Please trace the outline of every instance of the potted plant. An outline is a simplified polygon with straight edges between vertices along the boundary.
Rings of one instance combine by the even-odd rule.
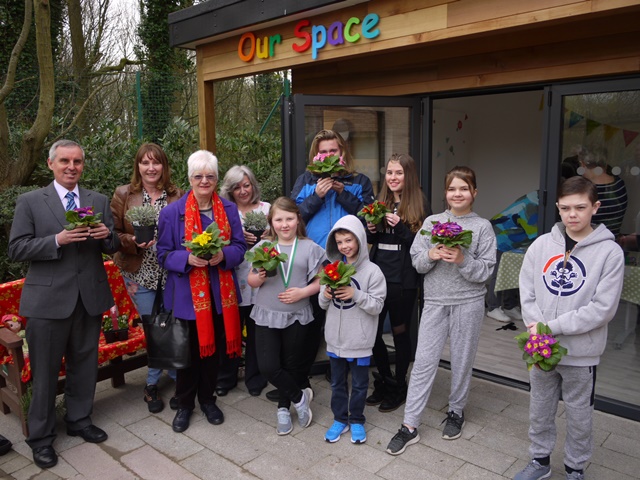
[[[128,315],[125,314],[119,315],[115,307],[113,307],[108,314],[103,315],[102,328],[106,343],[113,343],[117,341],[124,341],[128,340],[128,334],[129,328],[128,319]]]
[[[254,249],[246,252],[244,257],[246,261],[250,263],[254,269],[264,268],[268,277],[276,276],[277,272],[277,268],[280,263],[287,261],[288,257],[287,253],[280,253],[277,249],[275,243],[268,242],[264,242]]]
[[[268,226],[268,222],[267,218],[265,214],[259,211],[252,211],[245,214],[243,225],[244,229],[255,236],[258,241]]]
[[[155,208],[149,204],[144,206],[136,206],[131,208],[125,213],[125,217],[133,226],[136,243],[147,243],[151,241],[155,238],[155,232],[157,216]]]
[[[223,240],[220,236],[220,231],[216,222],[214,220],[202,233],[192,232],[192,240],[182,243],[193,255],[208,260],[221,251],[222,247],[227,245],[231,242],[228,240]]]

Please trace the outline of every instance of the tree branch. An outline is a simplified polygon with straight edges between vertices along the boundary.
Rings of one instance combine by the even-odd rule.
[[[0,90],[0,103],[3,103],[7,96],[13,90],[15,83],[15,78],[19,56],[20,56],[28,38],[33,14],[33,4],[31,0],[25,0],[25,10],[23,24],[20,35],[12,51],[8,66],[6,79],[4,84]]]

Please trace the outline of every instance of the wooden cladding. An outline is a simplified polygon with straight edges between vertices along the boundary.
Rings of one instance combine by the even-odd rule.
[[[207,43],[197,47],[199,76],[205,81],[217,80],[288,68],[307,67],[320,70],[326,62],[346,61],[357,61],[361,56],[394,55],[399,54],[414,62],[421,58],[411,59],[412,47],[427,47],[456,42],[469,38],[469,48],[474,49],[475,37],[489,37],[497,35],[501,32],[544,29],[548,25],[563,25],[568,29],[575,29],[574,25],[585,19],[619,14],[630,15],[640,24],[640,0],[402,0],[375,0],[340,10],[308,18],[312,25],[328,26],[337,20],[344,23],[351,17],[363,18],[371,12],[380,15],[380,36],[371,40],[361,39],[355,43],[332,46],[328,45],[319,52],[318,59],[312,61],[310,52],[296,53],[291,46],[301,44],[302,40],[294,36],[294,29],[297,22],[291,22],[260,30],[250,30],[261,41],[277,35],[281,37],[272,57],[244,62],[238,56],[238,45],[240,34]],[[537,33],[531,32],[543,43],[549,42]]]

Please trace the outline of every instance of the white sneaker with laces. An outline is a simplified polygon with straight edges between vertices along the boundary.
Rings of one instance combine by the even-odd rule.
[[[504,309],[504,313],[509,317],[514,320],[522,320],[523,318],[522,316],[520,307],[517,306],[511,309]]]
[[[511,317],[507,316],[500,306],[499,307],[494,309],[487,312],[486,316],[495,320],[506,323],[512,321]]]

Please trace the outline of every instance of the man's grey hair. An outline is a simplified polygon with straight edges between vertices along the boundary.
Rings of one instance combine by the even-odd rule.
[[[57,141],[50,147],[49,152],[49,160],[54,161],[57,153],[57,149],[60,147],[66,148],[71,147],[78,147],[82,152],[82,158],[84,162],[85,156],[84,150],[77,142],[70,140],[62,139]]]

